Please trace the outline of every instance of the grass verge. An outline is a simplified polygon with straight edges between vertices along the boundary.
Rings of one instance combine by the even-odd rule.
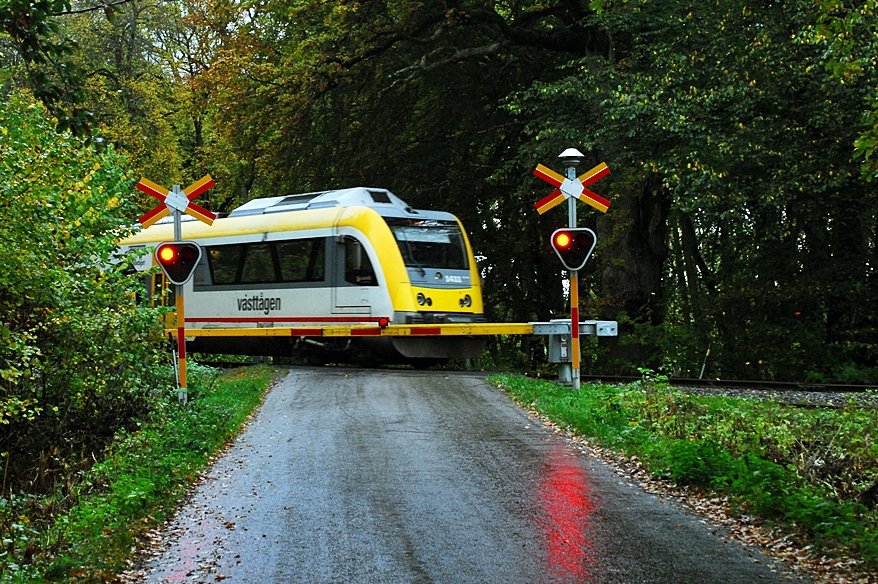
[[[771,525],[784,526],[805,537],[813,553],[859,558],[865,571],[878,569],[878,502],[873,498],[878,482],[878,410],[850,406],[843,408],[802,408],[765,400],[687,394],[670,387],[661,377],[623,386],[589,385],[578,391],[552,382],[505,375],[488,378],[521,404],[601,446],[636,456],[653,476],[728,496],[736,513],[760,516]]]
[[[16,561],[8,557],[1,565],[0,581],[16,583],[31,582],[108,582],[128,567],[138,548],[144,545],[146,531],[163,523],[212,456],[240,431],[243,424],[261,402],[269,385],[281,373],[278,369],[266,366],[241,368],[218,375],[216,370],[192,364],[190,368],[190,403],[184,408],[178,406],[175,391],[158,401],[150,421],[141,425],[138,431],[118,433],[104,459],[85,472],[76,486],[67,490],[76,500],[68,512],[38,528],[25,514],[19,518],[23,541],[4,543],[27,551]],[[50,497],[39,505],[41,510],[51,509],[52,501]]]

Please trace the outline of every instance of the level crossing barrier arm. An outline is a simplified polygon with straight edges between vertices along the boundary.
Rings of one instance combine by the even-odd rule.
[[[282,336],[297,337],[345,337],[378,336],[394,337],[409,336],[481,336],[504,335],[549,335],[570,333],[570,319],[557,321],[522,323],[462,323],[431,325],[427,324],[393,325],[382,327],[375,325],[322,325],[283,327],[257,327],[187,328],[184,334],[188,337],[236,337],[247,336],[278,337]],[[617,336],[617,325],[615,321],[582,321],[580,325],[580,335]],[[167,335],[174,337],[177,333],[177,329],[167,329]]]

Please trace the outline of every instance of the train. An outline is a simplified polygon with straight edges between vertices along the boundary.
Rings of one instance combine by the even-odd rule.
[[[479,270],[467,234],[460,221],[451,213],[413,208],[387,189],[359,187],[249,200],[209,226],[183,214],[182,239],[200,244],[203,252],[191,278],[183,287],[186,329],[248,329],[270,327],[476,323],[485,322]],[[187,336],[186,351],[216,354],[267,356],[297,356],[314,365],[336,362],[366,363],[408,363],[420,367],[455,359],[478,359],[485,345],[482,337],[452,336],[342,338],[229,334],[227,330],[220,336]],[[174,289],[157,269],[151,252],[158,244],[174,240],[173,218],[168,217],[119,242],[122,254],[146,248],[134,265],[142,273],[150,303],[174,306]]]

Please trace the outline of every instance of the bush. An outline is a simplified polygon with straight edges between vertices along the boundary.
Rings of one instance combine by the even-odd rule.
[[[70,493],[58,491],[48,496],[16,497],[14,501],[0,499],[0,521],[17,527],[3,534],[6,545],[0,555],[0,580],[13,583],[54,581],[83,583],[113,581],[137,548],[145,544],[145,532],[162,523],[211,457],[237,432],[261,401],[269,384],[281,372],[269,367],[247,367],[218,375],[215,369],[195,365],[190,372],[191,386],[198,389],[186,407],[178,406],[176,392],[169,387],[155,401],[151,419],[138,422],[134,430],[120,429],[97,463],[74,477]],[[59,509],[62,500],[69,504],[69,509]],[[171,369],[163,366],[164,373],[173,378]]]

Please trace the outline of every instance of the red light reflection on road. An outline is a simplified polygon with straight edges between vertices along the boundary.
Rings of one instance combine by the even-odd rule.
[[[590,542],[585,534],[593,504],[584,471],[576,457],[559,444],[546,454],[545,471],[540,484],[539,498],[543,513],[542,523],[545,532],[549,575],[564,582],[587,582],[591,580],[590,570],[595,564]]]

